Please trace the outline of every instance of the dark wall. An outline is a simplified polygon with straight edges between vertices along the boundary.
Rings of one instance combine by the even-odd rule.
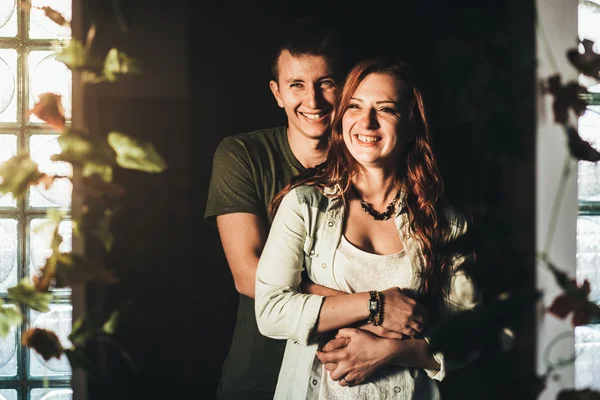
[[[142,398],[155,399],[194,398],[211,399],[233,327],[237,297],[215,228],[202,222],[214,150],[224,136],[285,123],[284,112],[277,107],[268,89],[270,57],[278,27],[298,16],[317,10],[339,28],[344,37],[347,65],[369,55],[394,54],[416,65],[424,78],[422,82],[449,197],[457,206],[474,215],[475,246],[484,272],[479,279],[488,299],[503,291],[534,286],[533,160],[534,154],[534,48],[533,3],[516,0],[497,2],[400,1],[369,3],[352,9],[348,2],[305,2],[287,8],[281,3],[228,2],[222,6],[176,2],[129,2],[125,14],[130,25],[128,33],[119,31],[109,13],[102,11],[104,28],[98,31],[97,52],[115,45],[143,61],[147,75],[133,83],[87,90],[86,105],[88,127],[104,132],[112,128],[153,142],[171,167],[163,174],[155,176],[121,170],[116,176],[129,190],[124,209],[115,220],[116,245],[110,261],[122,271],[123,283],[117,287],[90,291],[90,301],[96,304],[126,303],[117,337],[138,364],[138,372],[129,372],[117,356],[110,356],[108,377],[91,385],[90,398],[103,398],[110,387],[110,398]],[[514,351],[500,354],[494,346],[475,365],[442,384],[447,398],[531,398],[528,387],[534,372],[533,307],[525,306],[515,321],[518,339]],[[465,384],[471,387],[471,397],[464,393]]]

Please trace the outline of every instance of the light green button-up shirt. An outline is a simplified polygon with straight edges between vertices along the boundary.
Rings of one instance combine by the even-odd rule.
[[[327,189],[322,193],[313,186],[301,186],[288,193],[282,201],[272,225],[258,265],[255,298],[255,307],[258,326],[262,334],[275,339],[288,339],[274,399],[318,399],[321,375],[320,364],[314,360],[317,346],[311,334],[316,324],[324,297],[299,292],[303,268],[314,283],[339,290],[333,271],[334,256],[342,236],[345,209],[341,198],[327,197],[336,194],[337,188]],[[436,371],[397,367],[397,373],[402,377],[389,398],[408,399],[434,399],[439,396],[434,380],[442,380],[447,372],[465,364],[450,362],[439,352],[433,356],[442,368]],[[471,279],[459,267],[468,257],[463,254],[454,254],[446,289],[448,295],[441,305],[440,314],[442,318],[454,312],[475,307],[480,301]],[[417,290],[421,287],[423,269],[425,261],[419,241],[410,233],[408,217],[401,205],[395,217],[399,236],[405,248],[413,269],[410,289]],[[450,225],[449,242],[463,235],[466,230],[466,221],[448,212]]]

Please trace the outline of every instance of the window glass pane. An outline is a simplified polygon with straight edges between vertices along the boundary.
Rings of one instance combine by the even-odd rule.
[[[55,39],[68,38],[71,34],[71,30],[69,26],[60,26],[49,19],[45,14],[41,7],[48,6],[57,11],[68,21],[71,21],[72,7],[72,0],[31,0],[32,7],[30,11],[30,24],[29,37],[33,39]]]
[[[12,49],[0,49],[0,77],[3,79],[0,79],[0,123],[17,123],[17,97],[16,93],[17,59],[17,52]]]
[[[31,326],[33,327],[51,330],[56,334],[65,348],[72,347],[67,335],[71,334],[72,312],[72,306],[69,304],[53,304],[50,311],[46,313],[40,313],[30,310]],[[33,377],[42,377],[47,376],[56,379],[61,377],[66,379],[70,378],[71,369],[67,357],[63,354],[60,359],[52,358],[46,362],[41,355],[32,349],[29,349],[29,375]]]
[[[586,278],[590,283],[591,287],[590,298],[593,301],[600,301],[600,216],[579,216],[577,223],[577,278],[578,282],[583,282]]]
[[[589,0],[587,1],[581,1],[578,10],[578,30],[580,39],[588,39],[600,44],[600,41],[600,18],[600,6],[598,1]]]
[[[30,87],[30,92],[29,107],[31,109],[42,93],[51,92],[62,96],[61,99],[67,120],[71,119],[71,106],[72,78],[71,71],[62,63],[55,59],[55,51],[45,50],[41,51],[31,51],[28,60]],[[33,115],[30,115],[30,121],[36,123],[43,123],[40,119]]]
[[[54,389],[50,388],[36,389],[31,390],[30,396],[30,400],[72,400],[72,390],[67,388],[56,388]]]
[[[53,225],[49,219],[39,218],[31,219],[29,234],[29,258],[28,263],[30,276],[36,275],[40,268],[45,265],[46,259],[52,254],[51,245]],[[59,228],[59,233],[63,240],[59,248],[59,252],[70,252],[72,248],[72,221],[61,221]]]
[[[40,171],[51,175],[72,176],[72,168],[71,164],[64,162],[55,162],[50,160],[50,156],[62,152],[57,140],[58,135],[31,135],[29,140],[31,157],[34,161],[38,163]],[[70,180],[65,177],[60,179],[56,179],[50,189],[46,189],[42,184],[31,188],[29,196],[29,207],[58,207],[66,209],[70,208],[72,191],[72,184]]]
[[[16,155],[17,151],[17,136],[9,134],[0,134],[0,164]],[[0,193],[0,207],[16,207],[16,199],[10,194]]]
[[[0,0],[0,37],[15,37],[17,33],[17,21],[18,13],[16,9],[16,0]]]
[[[600,330],[597,326],[579,326],[575,328],[575,345],[577,357],[575,364],[575,387],[581,389],[587,389],[600,390]]]
[[[18,278],[18,272],[17,263],[18,259],[17,255],[19,246],[18,247],[17,219],[8,219],[0,219],[0,292],[5,293],[9,287],[16,285]]]
[[[0,389],[0,400],[17,400],[18,398],[17,390],[13,389]]]
[[[17,375],[18,369],[17,362],[18,364],[18,345],[19,341],[17,337],[17,329],[13,326],[5,337],[0,337],[0,381],[9,378],[13,378]],[[5,307],[15,307],[11,305],[5,305]]]
[[[582,162],[578,162],[578,196],[580,201],[600,201],[600,167],[599,163]],[[597,149],[600,144],[600,106],[589,106],[584,115],[580,117],[578,125],[580,134],[582,138],[588,141]]]

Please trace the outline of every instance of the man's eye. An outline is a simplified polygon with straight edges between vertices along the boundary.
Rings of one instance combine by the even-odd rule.
[[[294,83],[290,84],[290,87],[293,88],[301,88],[302,86],[302,84],[300,83]]]
[[[323,80],[325,81],[321,81],[321,85],[325,87],[330,88],[335,86],[335,82],[334,82],[331,80]]]

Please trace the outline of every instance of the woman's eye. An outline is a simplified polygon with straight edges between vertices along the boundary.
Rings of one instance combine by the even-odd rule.
[[[360,107],[356,104],[349,104],[348,107],[348,109],[357,109]]]
[[[396,110],[392,108],[388,107],[383,107],[379,109],[382,112],[392,114],[396,114]]]

